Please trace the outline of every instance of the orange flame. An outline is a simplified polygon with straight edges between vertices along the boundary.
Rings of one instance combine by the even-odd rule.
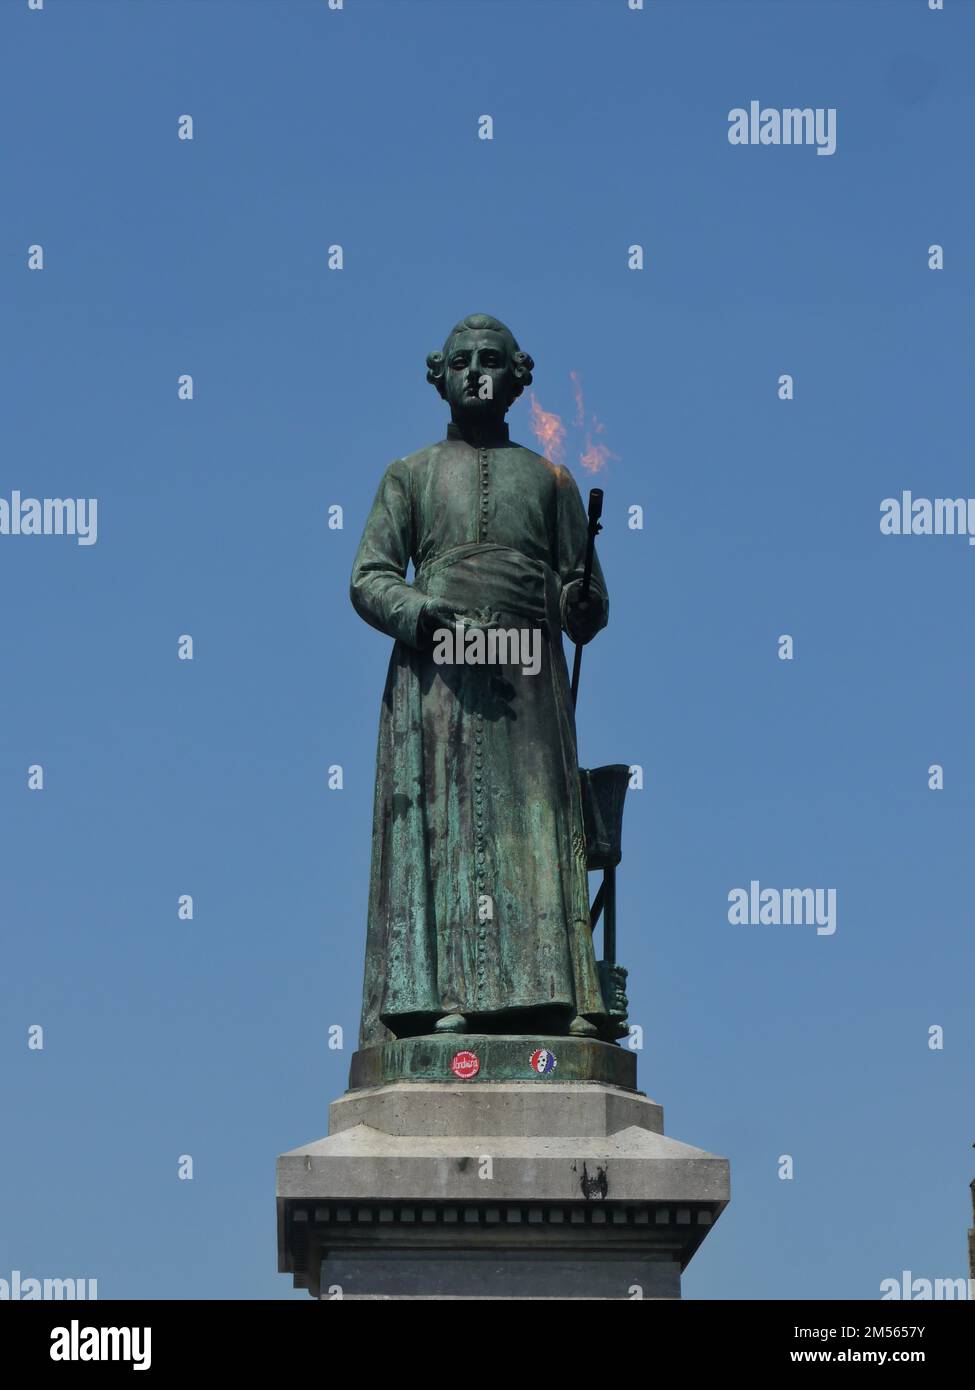
[[[566,431],[561,419],[557,414],[543,410],[532,392],[531,401],[530,426],[541,446],[543,454],[553,463],[562,464],[565,456],[564,443]]]
[[[586,471],[593,474],[602,470],[610,459],[620,459],[605,444],[595,441],[593,437],[604,434],[605,427],[595,414],[590,414],[588,426],[580,375],[574,370],[569,372],[577,412],[573,421],[574,428],[584,431],[584,446],[579,455],[579,462]],[[564,464],[566,429],[560,416],[542,409],[533,393],[531,393],[530,427],[538,440],[544,455],[555,464]]]
[[[590,426],[585,431],[585,447],[579,455],[579,460],[583,468],[590,473],[597,473],[603,469],[611,457],[618,460],[619,456],[612,452],[606,445],[593,440],[593,436],[605,433],[605,426],[593,412],[590,417]],[[575,426],[581,429],[585,426],[586,414],[580,378],[577,372],[571,370],[570,377],[572,381],[576,407]]]
[[[596,473],[602,470],[610,458],[619,458],[613,452],[603,445],[594,442],[587,436],[587,447],[580,455],[580,463],[589,473]]]

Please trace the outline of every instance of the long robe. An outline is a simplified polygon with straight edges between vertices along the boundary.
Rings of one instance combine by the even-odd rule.
[[[379,486],[353,566],[351,601],[364,620],[395,639],[380,716],[365,970],[360,1045],[431,1031],[436,1018],[458,1011],[471,1025],[518,1032],[517,1021],[556,1008],[597,1021],[605,1014],[591,938],[584,835],[573,714],[562,639],[569,595],[583,580],[588,518],[569,471],[498,434],[490,447],[473,447],[451,423],[446,440],[391,463]],[[432,647],[418,648],[418,624],[424,601],[435,595],[492,626],[540,632],[541,668],[532,675],[519,664],[436,664]],[[597,559],[589,589],[606,623],[609,603]]]

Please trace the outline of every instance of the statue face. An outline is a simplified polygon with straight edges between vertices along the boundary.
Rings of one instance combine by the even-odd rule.
[[[474,329],[463,331],[452,339],[445,365],[444,388],[453,415],[471,416],[503,416],[511,402],[514,383],[507,341],[503,335],[493,330]],[[484,377],[490,381],[490,396],[482,397]]]

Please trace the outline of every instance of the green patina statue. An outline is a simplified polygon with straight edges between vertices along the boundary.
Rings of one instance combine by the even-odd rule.
[[[545,1032],[580,1037],[615,1037],[604,996],[592,942],[585,835],[572,703],[561,634],[585,644],[608,622],[608,599],[597,559],[587,597],[582,594],[588,516],[568,470],[509,440],[505,414],[532,379],[533,362],[502,323],[486,315],[470,315],[452,330],[442,350],[427,357],[427,378],[451,407],[446,439],[391,463],[381,482],[354,561],[351,601],[365,621],[395,639],[380,717],[364,991],[360,1046],[429,1034]],[[512,647],[491,640],[506,632]]]

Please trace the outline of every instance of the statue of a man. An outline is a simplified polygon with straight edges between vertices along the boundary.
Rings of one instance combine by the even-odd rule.
[[[505,414],[532,379],[533,362],[506,326],[488,315],[470,315],[452,330],[442,350],[427,357],[427,378],[451,407],[446,439],[391,463],[381,482],[355,559],[351,584],[352,603],[367,622],[395,639],[380,717],[361,1045],[428,1033],[551,1033],[593,1037],[606,1017],[590,930],[586,853],[573,712],[561,633],[586,643],[607,623],[609,601],[597,559],[587,601],[580,596],[587,541],[587,513],[568,470],[509,440]],[[443,661],[443,634],[493,630],[533,634],[540,661],[498,664]]]

